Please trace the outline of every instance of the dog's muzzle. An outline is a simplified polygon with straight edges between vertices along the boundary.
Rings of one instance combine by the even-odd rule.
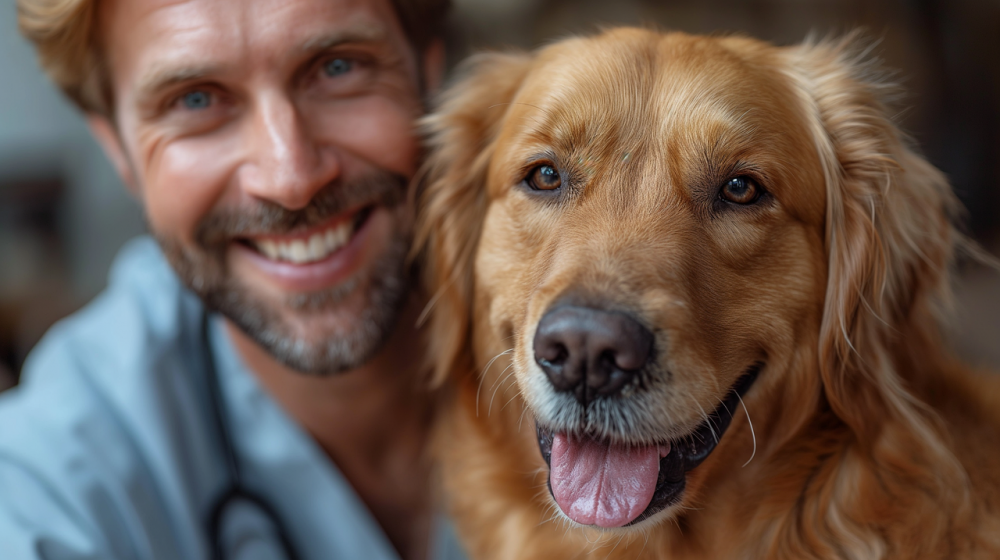
[[[736,382],[720,405],[688,435],[667,442],[655,442],[645,446],[619,444],[597,438],[590,434],[568,434],[555,432],[541,425],[537,425],[537,435],[541,453],[550,470],[548,483],[550,491],[564,513],[578,523],[603,527],[623,527],[637,524],[679,501],[685,488],[686,473],[701,464],[715,448],[729,426],[742,397],[756,380],[763,366],[758,363],[749,368]]]

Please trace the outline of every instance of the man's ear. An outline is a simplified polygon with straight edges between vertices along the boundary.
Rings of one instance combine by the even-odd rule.
[[[140,193],[133,168],[128,159],[116,127],[107,117],[95,114],[89,114],[86,119],[92,134],[100,145],[118,173],[122,181],[133,195],[139,197]]]

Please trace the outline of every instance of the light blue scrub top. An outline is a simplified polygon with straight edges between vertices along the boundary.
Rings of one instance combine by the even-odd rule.
[[[199,330],[203,308],[196,296],[184,289],[152,239],[140,238],[127,245],[116,260],[107,290],[83,310],[56,325],[30,355],[19,387],[0,395],[0,560],[43,559],[144,559],[195,560],[209,557],[208,510],[229,480],[208,395]],[[211,343],[230,429],[245,486],[261,495],[276,510],[302,560],[399,558],[382,530],[344,478],[313,440],[279,408],[241,363],[218,319],[212,321]],[[438,520],[430,557],[436,560],[460,560],[464,557],[446,520]]]

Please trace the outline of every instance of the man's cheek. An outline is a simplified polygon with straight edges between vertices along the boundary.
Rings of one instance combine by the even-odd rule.
[[[158,157],[152,158],[146,173],[145,194],[146,208],[151,227],[157,235],[174,239],[186,245],[194,243],[198,226],[202,219],[226,197],[231,174],[225,156],[207,146],[191,146],[175,145],[166,147]]]
[[[408,177],[414,175],[417,165],[418,145],[413,124],[417,114],[416,109],[381,96],[368,96],[354,101],[350,109],[334,112],[317,112],[315,129],[326,144],[338,146],[374,166]]]

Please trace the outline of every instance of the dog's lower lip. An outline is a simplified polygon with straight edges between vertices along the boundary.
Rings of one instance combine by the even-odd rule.
[[[669,442],[670,450],[668,454],[660,459],[658,476],[654,493],[649,505],[637,518],[624,526],[631,526],[637,524],[679,501],[685,487],[686,473],[701,464],[715,448],[729,425],[742,396],[749,390],[763,367],[763,363],[755,363],[737,381],[730,390],[728,395],[706,420],[687,435]],[[551,430],[535,423],[540,450],[547,465],[551,466],[551,457],[554,434]],[[552,492],[550,480],[548,491]]]

